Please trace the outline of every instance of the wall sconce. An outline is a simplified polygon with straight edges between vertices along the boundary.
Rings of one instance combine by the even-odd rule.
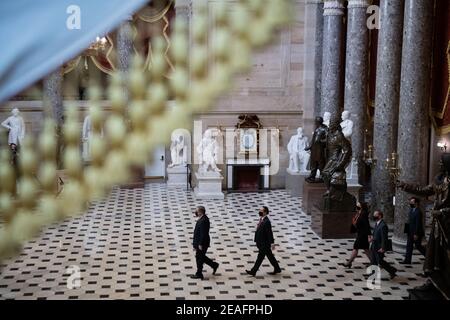
[[[363,161],[372,169],[376,166],[377,162],[377,159],[373,158],[373,147],[374,146],[370,145],[368,146],[368,150],[364,150],[363,153]]]
[[[398,163],[398,156],[396,152],[394,152],[391,154],[391,158],[387,157],[385,165],[386,171],[387,169],[389,173],[394,182],[397,181],[401,173],[401,169]]]
[[[447,146],[445,142],[442,141],[437,143],[437,147],[438,147],[442,150],[440,151],[446,152],[446,150]]]

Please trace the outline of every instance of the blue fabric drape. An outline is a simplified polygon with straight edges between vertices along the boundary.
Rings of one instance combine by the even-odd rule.
[[[80,53],[98,36],[103,35],[112,30],[128,17],[148,2],[148,0],[0,0],[0,102],[8,99],[31,85]],[[80,29],[68,29],[66,20],[70,21],[79,7]],[[76,6],[74,10],[67,10],[71,6]]]

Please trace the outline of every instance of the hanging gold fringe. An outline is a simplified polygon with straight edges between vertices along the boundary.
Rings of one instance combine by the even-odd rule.
[[[91,202],[102,199],[114,185],[125,183],[130,176],[132,166],[144,166],[155,146],[167,143],[173,130],[180,127],[191,128],[193,114],[208,109],[216,99],[229,88],[232,76],[247,70],[251,67],[250,58],[251,49],[268,44],[276,30],[291,20],[293,9],[289,0],[238,1],[234,11],[230,13],[225,2],[219,2],[215,8],[217,27],[209,52],[207,42],[209,30],[206,7],[201,7],[192,22],[193,45],[191,62],[188,60],[189,44],[188,27],[184,21],[176,21],[169,52],[176,66],[170,73],[169,82],[163,77],[171,69],[166,58],[167,50],[164,38],[156,38],[152,43],[152,68],[147,72],[143,71],[144,59],[135,55],[130,71],[126,74],[114,72],[107,91],[112,111],[106,119],[100,104],[102,93],[99,86],[91,85],[89,89],[89,113],[92,127],[91,148],[91,165],[86,167],[81,159],[80,142],[79,112],[77,106],[68,105],[63,130],[65,147],[63,157],[64,167],[69,181],[57,198],[55,189],[57,178],[56,153],[57,146],[54,121],[45,119],[44,129],[35,142],[31,137],[27,137],[22,146],[19,161],[21,176],[16,181],[15,170],[11,165],[8,150],[0,151],[0,217],[3,221],[0,230],[0,258],[5,258],[18,253],[23,243],[39,234],[41,229],[53,223],[84,213]],[[169,92],[175,96],[175,107],[167,108]],[[208,61],[215,61],[210,69]],[[36,184],[36,175],[41,184]]]

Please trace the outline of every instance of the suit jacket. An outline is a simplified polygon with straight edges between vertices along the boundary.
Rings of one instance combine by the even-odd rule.
[[[388,228],[384,220],[382,220],[377,224],[379,225],[376,224],[373,230],[373,234],[372,249],[376,251],[377,251],[381,248],[383,248],[386,252],[388,249]]]
[[[311,150],[311,154],[310,157],[311,161],[319,161],[323,160],[324,161],[326,149],[326,143],[328,128],[327,126],[322,124],[322,125],[315,129],[310,145],[309,149]]]
[[[266,216],[258,227],[255,233],[254,241],[255,241],[258,248],[265,248],[269,247],[274,243],[274,239],[272,230],[271,223],[268,217]]]
[[[196,225],[194,230],[193,245],[193,246],[196,250],[200,244],[204,250],[210,246],[210,238],[209,233],[210,225],[209,218],[204,214],[201,218],[197,220]]]
[[[423,214],[420,208],[411,208],[409,212],[408,226],[406,227],[405,228],[408,234],[412,235],[423,236],[424,236],[423,215]]]

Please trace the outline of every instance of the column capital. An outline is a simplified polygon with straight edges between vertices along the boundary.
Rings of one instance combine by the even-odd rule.
[[[348,9],[355,8],[366,8],[370,6],[370,1],[368,0],[349,0],[348,3]]]
[[[181,8],[190,8],[192,5],[192,0],[176,0],[174,4],[175,10]]]
[[[341,0],[325,0],[324,5],[324,11],[323,15],[326,16],[337,16],[344,15],[344,8],[343,1]]]
[[[191,16],[192,6],[193,5],[192,0],[176,0],[174,6],[177,18],[178,17],[182,17],[187,18],[190,16]]]
[[[325,1],[323,0],[305,0],[305,2],[307,5],[310,4],[321,4]]]

